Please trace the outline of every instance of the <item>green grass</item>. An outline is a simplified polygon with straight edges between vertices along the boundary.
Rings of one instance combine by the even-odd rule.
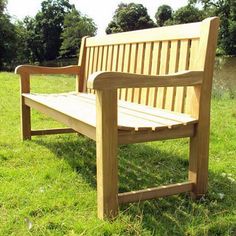
[[[194,202],[185,194],[139,203],[122,206],[119,217],[112,222],[102,221],[96,218],[96,184],[95,143],[87,138],[73,134],[33,137],[32,141],[21,142],[20,137],[20,122],[19,85],[18,76],[11,73],[0,73],[0,235],[160,235],[236,235],[236,99],[223,98],[219,99],[214,98],[212,102],[212,121],[209,172],[209,193],[199,201]],[[124,191],[155,186],[162,184],[179,182],[187,179],[188,157],[188,139],[121,146],[119,152],[119,165],[120,191]],[[45,92],[56,92],[73,90],[74,78],[49,76],[47,77],[41,76],[32,80],[32,91]],[[34,128],[61,127],[58,123],[34,111],[32,123]]]

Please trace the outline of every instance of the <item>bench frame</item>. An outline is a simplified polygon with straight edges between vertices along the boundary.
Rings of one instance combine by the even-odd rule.
[[[31,139],[31,136],[39,135],[78,132],[87,136],[96,141],[97,161],[97,196],[98,216],[100,219],[109,218],[114,218],[118,213],[118,208],[119,204],[138,201],[171,195],[189,191],[194,199],[200,197],[207,192],[208,173],[209,134],[210,122],[210,103],[214,60],[217,38],[217,31],[219,23],[219,19],[215,17],[203,21],[201,29],[200,42],[199,48],[207,54],[199,55],[198,62],[203,70],[178,73],[171,75],[156,76],[159,80],[154,80],[154,76],[135,75],[127,73],[115,72],[98,72],[91,75],[87,82],[87,88],[96,90],[96,128],[92,127],[72,118],[70,119],[58,111],[50,109],[25,97],[24,94],[30,93],[30,75],[37,74],[73,74],[79,77],[76,81],[79,81],[83,71],[82,69],[84,65],[83,57],[84,53],[83,49],[86,38],[84,38],[81,47],[79,65],[59,68],[42,67],[25,65],[16,68],[16,73],[21,75],[21,118],[22,140]],[[179,138],[190,137],[189,173],[187,182],[125,193],[118,193],[118,177],[117,148],[119,144],[124,144],[168,139]],[[171,129],[156,132],[148,131],[119,131],[117,128],[117,88],[156,87],[154,86],[163,87],[170,85],[175,86],[194,86],[196,96],[192,98],[194,100],[192,110],[198,118],[198,123]],[[69,125],[70,128],[45,130],[31,130],[31,107],[47,114],[57,120]],[[84,84],[80,81],[77,87],[79,92],[83,91]]]

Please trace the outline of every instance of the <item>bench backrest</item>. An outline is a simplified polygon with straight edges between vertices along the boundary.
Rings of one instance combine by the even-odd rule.
[[[79,76],[79,91],[92,93],[95,92],[86,88],[86,82],[90,74],[97,71],[111,71],[126,72],[150,75],[162,75],[187,70],[201,70],[205,71],[204,81],[202,87],[179,87],[157,88],[148,88],[120,89],[118,92],[119,99],[137,103],[184,113],[192,114],[198,116],[201,90],[210,94],[206,97],[210,98],[212,77],[219,19],[216,17],[205,19],[201,22],[171,26],[141,30],[109,35],[83,38],[80,52],[79,65],[84,69]]]

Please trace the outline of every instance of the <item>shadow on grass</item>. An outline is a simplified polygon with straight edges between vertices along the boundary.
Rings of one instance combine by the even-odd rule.
[[[151,231],[153,235],[209,235],[218,235],[225,234],[230,235],[234,233],[236,229],[235,225],[231,219],[229,213],[236,209],[234,204],[235,184],[233,183],[221,173],[216,174],[210,171],[209,176],[210,181],[209,186],[209,192],[207,196],[199,201],[195,202],[190,199],[187,194],[182,194],[175,196],[121,206],[122,214],[127,214],[134,220],[141,222],[143,229]],[[119,148],[119,192],[129,191],[172,183],[187,181],[188,158],[188,154],[184,152],[180,155],[175,155],[174,151],[167,145],[166,152],[158,148],[158,145],[136,144],[132,145],[124,145]],[[39,139],[35,140],[36,143],[44,146],[55,153],[58,158],[62,158],[68,162],[72,168],[78,172],[91,187],[96,188],[96,149],[95,142],[83,137],[78,137],[78,139],[68,140],[60,137],[59,139]]]
[[[145,188],[158,185],[184,181],[187,180],[187,172],[188,162],[186,158],[174,155],[174,153],[162,151],[155,147],[142,144],[135,144],[133,145],[122,145],[119,149],[118,155],[119,163],[119,182],[120,180],[119,188],[120,192],[129,191],[142,188]],[[42,139],[34,140],[38,144],[46,147],[55,153],[58,158],[62,158],[70,164],[71,168],[77,171],[89,185],[95,188],[96,186],[96,146],[95,142],[87,138],[79,137],[78,140],[69,141],[63,140],[56,140],[54,142]]]

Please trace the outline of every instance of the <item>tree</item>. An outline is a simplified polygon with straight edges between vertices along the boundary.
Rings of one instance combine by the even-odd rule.
[[[133,3],[127,4],[121,3],[116,10],[112,20],[108,25],[107,30],[106,28],[106,33],[109,34],[117,32],[123,32],[135,30],[140,29],[155,27],[155,24],[151,19],[147,12],[147,9],[141,4],[137,4]]]
[[[35,18],[35,32],[37,36],[35,39],[42,42],[42,55],[38,55],[38,60],[52,60],[58,57],[60,48],[62,43],[61,34],[63,30],[63,25],[65,16],[71,11],[73,6],[69,4],[69,0],[46,0],[42,2],[41,7],[42,8],[40,12],[38,12]]]
[[[177,10],[173,15],[173,23],[176,24],[189,23],[193,22],[197,22],[203,20],[204,16],[203,12],[197,8],[191,5],[187,5],[187,6],[182,7]]]
[[[0,14],[4,14],[3,13],[5,9],[7,4],[7,0],[0,0]]]
[[[7,1],[3,0],[0,0],[0,69],[3,69],[4,65],[6,67],[7,64],[11,64],[15,58],[16,54],[16,38],[15,29],[14,25],[10,22],[10,17],[9,15],[5,13],[5,9]]]
[[[83,16],[74,8],[71,13],[69,13],[65,16],[64,23],[64,29],[62,33],[61,38],[63,40],[60,49],[60,55],[63,56],[73,56],[77,54],[80,47],[82,37],[85,36],[91,36],[95,35],[96,29],[97,29],[92,19],[85,16]]]
[[[23,21],[17,21],[15,25],[16,29],[16,33],[18,45],[17,54],[17,60],[21,63],[29,63],[37,61],[43,61],[44,59],[44,48],[42,47],[43,43],[42,37],[36,30],[36,22],[35,18],[27,17],[25,17]]]
[[[219,49],[218,52],[225,54],[232,55],[236,55],[236,1],[234,0],[189,0],[189,4],[195,5],[196,3],[200,3],[205,11],[207,16],[219,16],[221,22],[220,26],[219,35],[218,45]]]
[[[172,19],[172,15],[173,11],[171,7],[168,5],[161,5],[157,10],[157,11],[155,15],[156,21],[158,26],[163,26],[167,20]]]

